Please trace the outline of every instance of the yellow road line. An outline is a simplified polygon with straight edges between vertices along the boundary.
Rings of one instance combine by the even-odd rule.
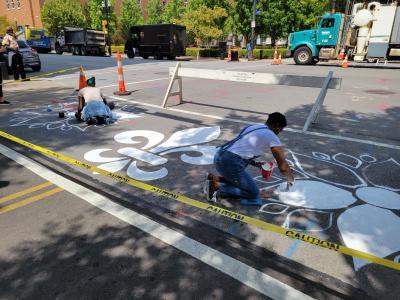
[[[175,193],[171,191],[164,189],[115,173],[101,169],[97,166],[88,164],[62,154],[29,142],[0,130],[0,136],[46,155],[56,158],[56,159],[82,168],[91,171],[107,176],[117,181],[128,184],[134,187],[160,195],[166,198],[180,202],[206,211],[212,213],[250,225],[272,232],[308,243],[312,245],[320,247],[347,255],[357,257],[368,261],[377,264],[398,270],[400,270],[400,263],[365,252],[354,249],[332,242],[324,240],[293,230],[284,228],[274,224],[233,211],[225,209],[221,207],[190,198],[184,195]]]
[[[42,74],[41,74],[26,78],[27,79],[21,79],[8,82],[5,82],[1,84],[0,85],[6,85],[15,84],[21,82],[29,81],[30,79],[34,79],[47,76],[52,75],[63,73],[74,70],[79,69],[79,67],[73,67],[71,68],[63,69],[55,71]]]
[[[11,194],[2,198],[0,198],[0,203],[3,203],[17,198],[25,195],[42,189],[49,186],[53,185],[53,183],[51,182],[47,182],[42,184],[23,190],[13,194]]]
[[[0,214],[8,212],[13,210],[27,205],[37,201],[53,195],[62,191],[63,191],[63,189],[58,187],[51,190],[47,191],[43,193],[26,199],[0,208]]]

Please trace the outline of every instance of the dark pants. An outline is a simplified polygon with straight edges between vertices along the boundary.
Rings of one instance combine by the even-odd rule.
[[[4,97],[3,96],[3,92],[2,87],[3,89],[2,82],[3,84],[2,72],[0,68],[0,98]]]
[[[15,80],[18,80],[21,75],[21,79],[26,79],[26,74],[24,68],[22,55],[18,52],[12,56],[12,62],[11,66]]]
[[[244,159],[237,155],[226,150],[219,149],[214,158],[214,162],[217,172],[225,179],[220,182],[220,187],[217,194],[222,197],[235,198],[239,198],[245,200],[257,201],[259,197],[259,189],[250,174],[245,170],[249,163],[249,160]]]

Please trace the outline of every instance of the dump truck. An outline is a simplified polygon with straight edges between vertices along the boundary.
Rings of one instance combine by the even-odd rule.
[[[372,62],[392,60],[400,60],[400,1],[389,1],[383,4],[376,1],[371,2],[367,1],[360,3],[349,2],[345,14],[332,12],[324,14],[321,18],[316,29],[307,30],[290,33],[288,40],[288,49],[287,56],[293,57],[296,64],[303,65],[309,65],[318,63],[318,61],[328,61],[334,59],[343,59],[343,55],[347,55],[349,60],[353,60],[357,62]]]
[[[126,41],[125,48],[125,52],[129,58],[133,58],[139,55],[143,58],[146,59],[151,56],[157,59],[161,60],[165,57],[173,61],[176,57],[185,55],[186,51],[186,27],[172,24],[156,24],[154,25],[144,25],[132,26],[130,30],[130,38]]]
[[[55,50],[57,54],[61,54],[64,52],[69,52],[75,55],[99,55],[103,56],[105,54],[106,40],[106,36],[104,31],[89,29],[81,28],[65,27],[57,37],[55,45]]]

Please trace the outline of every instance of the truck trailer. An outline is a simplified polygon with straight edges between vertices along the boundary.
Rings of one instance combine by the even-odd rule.
[[[155,25],[140,25],[131,27],[130,32],[130,39],[128,39],[125,45],[125,52],[129,58],[134,58],[135,55],[139,55],[143,58],[146,59],[151,56],[157,59],[162,59],[165,57],[171,60],[175,59],[176,57],[185,55],[186,49],[186,27],[172,24],[157,24]]]
[[[374,62],[382,60],[400,60],[400,1],[393,1],[383,4],[376,1],[371,2],[367,1],[360,3],[355,3],[349,0],[346,13],[327,13],[322,16],[316,29],[294,32],[289,35],[288,42],[288,51],[287,56],[293,57],[296,64],[305,65],[315,64],[319,61],[328,61],[334,59],[343,58],[343,55],[347,55],[349,60],[353,60],[357,62]]]
[[[104,31],[100,31],[96,30],[80,28],[65,27],[57,37],[57,42],[56,40],[55,47],[56,53],[61,55],[64,52],[69,52],[75,55],[105,55],[106,37]]]

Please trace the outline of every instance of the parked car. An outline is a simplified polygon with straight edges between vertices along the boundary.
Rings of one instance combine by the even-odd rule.
[[[27,42],[22,40],[18,40],[19,50],[23,57],[24,66],[26,67],[30,67],[33,71],[37,71],[36,72],[41,70],[41,63],[40,58],[36,50],[32,49],[27,43]]]
[[[23,58],[24,67],[28,67],[32,69],[32,70],[36,72],[41,70],[41,63],[40,58],[36,50],[32,49],[25,40],[19,40],[17,41],[19,48],[19,50]],[[8,54],[5,54],[5,61],[8,61]],[[11,65],[10,64],[9,67],[9,71],[11,67]],[[1,44],[1,39],[0,42]]]

